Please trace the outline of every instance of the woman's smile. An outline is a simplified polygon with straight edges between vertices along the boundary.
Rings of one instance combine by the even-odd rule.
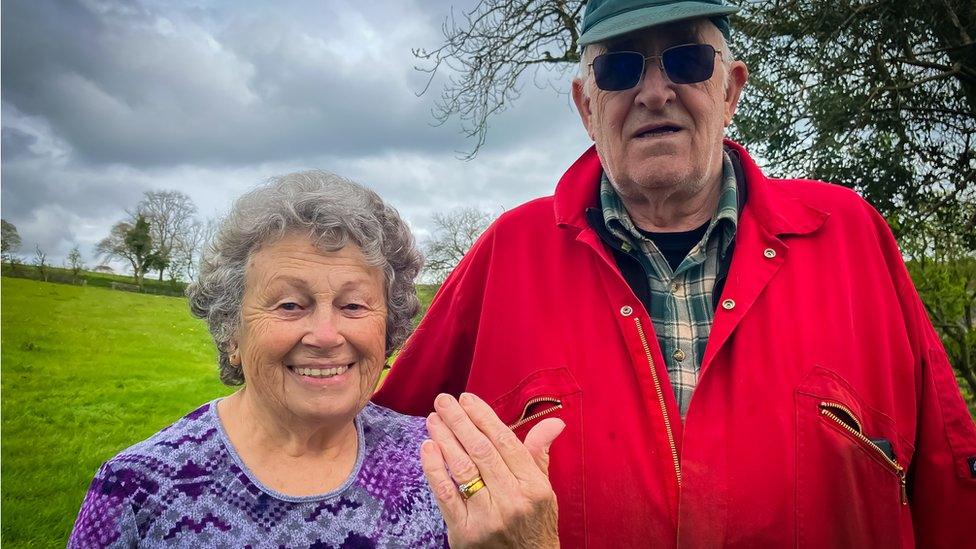
[[[304,367],[288,366],[287,369],[302,383],[314,386],[333,386],[344,382],[352,375],[348,372],[355,367],[355,363],[345,364],[345,365],[314,367]]]

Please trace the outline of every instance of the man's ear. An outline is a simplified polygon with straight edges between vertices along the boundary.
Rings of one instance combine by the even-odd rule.
[[[584,127],[592,141],[593,135],[591,128],[591,117],[592,113],[590,109],[590,98],[585,92],[585,82],[580,78],[575,78],[572,83],[572,97],[577,109]]]
[[[729,76],[725,94],[725,110],[724,117],[725,127],[730,125],[748,78],[748,69],[744,62],[740,61],[734,61],[728,66]]]

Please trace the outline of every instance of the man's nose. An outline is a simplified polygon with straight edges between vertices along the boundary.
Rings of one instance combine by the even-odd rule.
[[[301,342],[309,346],[321,349],[328,349],[342,345],[345,341],[344,337],[341,332],[341,317],[333,307],[318,307],[307,319],[306,330]]]
[[[638,85],[638,89],[634,101],[652,110],[659,110],[676,97],[673,83],[669,80],[659,59],[651,58],[645,61],[644,73]]]

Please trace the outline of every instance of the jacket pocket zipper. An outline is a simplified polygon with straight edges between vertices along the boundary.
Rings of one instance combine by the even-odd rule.
[[[538,397],[529,400],[525,405],[519,420],[508,426],[512,430],[519,428],[527,423],[556,411],[562,409],[562,403],[558,398],[552,397]],[[540,411],[527,416],[531,407],[540,403],[548,403],[552,405]]]
[[[835,402],[823,401],[818,405],[822,415],[828,418],[876,453],[893,471],[899,479],[901,491],[901,503],[906,506],[908,502],[907,496],[906,477],[905,468],[895,460],[891,458],[877,445],[864,435],[861,423],[852,411],[844,405]],[[841,412],[854,423],[853,427],[836,412]]]

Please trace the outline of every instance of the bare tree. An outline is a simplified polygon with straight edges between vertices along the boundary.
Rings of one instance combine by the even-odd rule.
[[[548,66],[563,72],[579,61],[578,28],[584,4],[582,0],[481,0],[476,7],[457,16],[452,12],[442,25],[445,44],[433,50],[417,49],[413,53],[424,64],[417,69],[430,74],[425,94],[439,69],[445,67],[452,72],[433,111],[436,121],[443,123],[453,116],[459,116],[464,134],[476,140],[473,150],[467,154],[467,158],[473,157],[485,141],[488,119],[519,98],[524,74],[530,68]],[[536,81],[541,86],[547,82]]]
[[[159,280],[163,281],[164,271],[168,266],[171,278],[176,278],[179,273],[179,263],[173,256],[187,246],[183,240],[190,237],[197,222],[194,216],[197,212],[197,207],[189,196],[179,191],[171,190],[147,191],[136,209],[136,214],[144,217],[149,224],[150,235],[157,255],[165,261],[155,263],[159,270]]]
[[[196,276],[201,256],[206,246],[212,239],[217,227],[216,222],[212,219],[205,222],[194,221],[187,232],[177,239],[172,255],[171,271],[186,280],[193,280]]]
[[[430,238],[425,242],[424,249],[426,258],[425,271],[439,282],[443,280],[454,268],[493,220],[493,215],[477,209],[468,207],[453,210],[445,214],[435,213],[432,218],[434,226],[434,230]]]
[[[33,262],[46,283],[49,279],[49,275],[47,259],[47,254],[43,252],[39,245],[35,244],[35,253]]]

